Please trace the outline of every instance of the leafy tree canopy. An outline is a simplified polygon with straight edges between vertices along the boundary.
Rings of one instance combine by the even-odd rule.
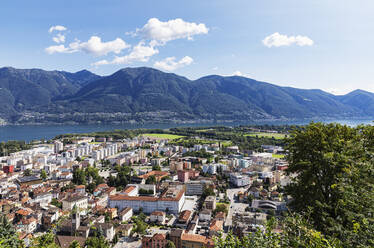
[[[289,166],[287,172],[293,179],[291,184],[286,187],[286,192],[293,198],[290,205],[291,209],[299,213],[308,212],[313,225],[315,229],[331,237],[337,238],[343,242],[345,247],[374,247],[374,221],[373,217],[374,209],[374,127],[368,126],[349,127],[338,124],[311,123],[303,129],[295,130],[288,140],[288,153]]]

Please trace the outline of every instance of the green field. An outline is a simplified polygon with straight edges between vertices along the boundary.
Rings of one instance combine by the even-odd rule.
[[[275,158],[283,158],[286,156],[283,154],[272,154],[272,157]]]
[[[215,130],[213,129],[201,129],[197,130],[194,131],[198,132],[205,132]]]
[[[261,137],[265,137],[270,138],[274,137],[276,139],[283,139],[287,136],[285,134],[279,133],[273,133],[259,132],[255,132],[253,133],[249,133],[244,135],[244,136]]]
[[[146,133],[141,135],[144,135],[142,136],[155,138],[162,139],[169,139],[173,140],[174,139],[178,139],[184,137],[184,136],[169,134],[152,133]]]
[[[226,203],[217,202],[216,204],[216,208],[217,207],[221,205],[224,205],[228,210],[229,205],[230,204]]]
[[[221,143],[224,147],[231,146],[232,145],[232,141],[221,141]]]

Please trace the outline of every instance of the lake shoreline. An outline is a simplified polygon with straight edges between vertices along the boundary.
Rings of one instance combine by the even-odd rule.
[[[305,125],[311,122],[311,121],[328,123],[335,122],[351,126],[355,126],[361,124],[373,124],[373,119],[323,119],[325,120],[317,119],[305,119],[303,120],[280,120],[262,121],[264,120],[241,122],[237,121],[227,122],[223,122],[175,123],[141,123],[136,124],[132,123],[124,124],[66,124],[20,125],[6,125],[0,126],[0,142],[12,140],[23,140],[28,142],[34,140],[46,139],[45,140],[51,139],[61,134],[72,133],[88,133],[100,131],[109,131],[117,129],[165,129],[179,127],[198,127],[221,126],[257,125]]]

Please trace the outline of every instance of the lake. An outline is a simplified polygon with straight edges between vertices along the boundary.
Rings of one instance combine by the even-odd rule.
[[[196,123],[178,124],[174,123],[166,124],[120,124],[84,125],[28,125],[6,126],[0,126],[0,141],[17,140],[23,140],[27,141],[45,139],[50,139],[60,134],[69,133],[87,133],[97,131],[108,131],[118,129],[157,128],[163,129],[176,127],[199,126],[203,127],[210,126],[235,126],[239,125],[262,124],[278,125],[289,124],[301,125],[309,123],[309,120],[304,120],[300,121],[270,121],[223,123]],[[330,120],[326,121],[322,120],[314,120],[316,121],[320,121],[328,123],[333,122],[354,126],[361,124],[373,124],[373,120],[363,119],[365,120]]]

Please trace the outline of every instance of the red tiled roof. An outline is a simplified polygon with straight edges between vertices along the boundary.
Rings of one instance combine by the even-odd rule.
[[[223,221],[217,220],[213,220],[211,224],[210,225],[210,230],[213,231],[219,231],[223,230]]]
[[[160,211],[155,211],[151,213],[151,215],[162,216],[166,215],[165,214],[164,212]]]
[[[106,184],[100,184],[96,187],[99,188],[108,188],[110,187]]]
[[[164,177],[169,175],[169,173],[164,171],[153,171],[149,172],[143,175],[137,177],[139,178],[146,179],[151,176],[153,175],[157,178],[158,177]]]
[[[152,238],[155,240],[165,240],[166,239],[166,235],[164,234],[159,233],[155,234]]]
[[[198,234],[195,234],[183,233],[181,237],[181,240],[184,241],[194,242],[201,243],[205,243],[207,239],[206,237]]]
[[[16,213],[20,215],[26,216],[30,214],[32,213],[27,210],[23,209],[19,209]]]
[[[181,221],[185,221],[184,222],[188,221],[188,220],[190,217],[192,212],[189,210],[185,210],[181,212],[178,219]]]
[[[136,190],[136,186],[127,186],[124,190],[123,192],[127,194],[131,193],[135,188]]]

